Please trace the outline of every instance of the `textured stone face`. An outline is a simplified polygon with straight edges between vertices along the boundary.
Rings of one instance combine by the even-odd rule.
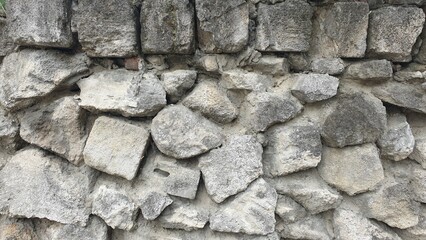
[[[146,0],[148,1],[143,1],[141,9],[141,30],[142,52],[148,54],[162,54],[166,53],[175,54],[189,54],[194,51],[195,33],[195,26],[194,7],[190,1],[172,0],[161,1],[153,0]]]
[[[11,52],[13,50],[14,46],[13,42],[9,34],[9,30],[8,25],[6,19],[4,19],[0,17],[0,56],[4,56]]]
[[[191,231],[204,228],[209,219],[209,214],[208,209],[200,209],[193,204],[182,202],[174,202],[176,203],[166,209],[159,218],[159,221],[162,227],[166,228],[175,229],[181,229],[187,231]]]
[[[371,11],[369,20],[368,39],[368,54],[375,57],[382,58],[397,62],[406,62],[411,61],[411,50],[422,30],[425,19],[425,15],[421,8],[413,7],[402,7],[388,6]]]
[[[76,18],[78,35],[79,41],[84,51],[91,57],[127,57],[136,55],[138,51],[136,13],[129,1],[111,0],[106,2],[101,0],[78,0],[78,13]]]
[[[335,77],[330,76],[327,74],[298,74],[294,77],[295,83],[291,89],[291,93],[296,97],[303,102],[310,103],[325,100],[330,98],[336,95],[339,84],[339,79]]]
[[[317,58],[313,60],[312,61],[310,66],[313,72],[323,74],[336,75],[341,74],[344,70],[345,66],[343,60],[340,58]]]
[[[139,169],[139,166],[148,145],[149,135],[148,131],[144,128],[124,121],[119,119],[108,117],[99,117],[95,122],[86,143],[83,154],[85,163],[89,166],[104,172],[114,175],[120,176],[128,180],[132,180],[136,175]]]
[[[15,150],[20,145],[19,142],[19,123],[17,118],[13,115],[7,112],[2,108],[0,108],[0,146],[6,150],[11,151]]]
[[[275,212],[281,219],[282,220],[287,223],[295,222],[307,216],[307,211],[299,204],[291,198],[284,195],[278,195],[277,205],[276,208]]]
[[[267,76],[251,72],[246,72],[238,70],[230,70],[222,73],[221,78],[220,84],[227,89],[236,90],[260,91],[264,91],[269,88],[273,86],[273,80]]]
[[[258,22],[256,40],[256,47],[259,51],[282,52],[280,51],[291,52],[304,52],[308,51],[312,28],[312,24],[311,20],[313,13],[313,9],[305,0],[292,0],[272,5],[260,4],[258,10]]]
[[[390,61],[384,60],[371,60],[369,61],[351,64],[346,70],[344,76],[346,78],[356,80],[360,80],[366,83],[372,83],[384,81],[391,79],[393,74],[392,65]]]
[[[161,74],[161,79],[163,86],[169,97],[172,102],[177,102],[194,84],[197,77],[197,72],[192,70],[177,70],[169,72]]]
[[[278,222],[276,226],[276,229],[280,237],[286,239],[295,239],[299,238],[304,239],[333,239],[333,233],[328,230],[326,222],[321,215],[310,215],[294,223],[290,223]]]
[[[141,201],[140,206],[143,217],[148,220],[153,220],[157,218],[163,211],[166,207],[173,203],[173,201],[168,195],[156,192],[151,192]]]
[[[7,18],[9,19],[10,29],[14,29],[9,33],[14,42],[18,43],[19,45],[30,46],[56,47],[63,48],[71,48],[73,41],[71,30],[71,2],[67,0],[48,0],[44,1],[30,0],[16,0],[7,2]]]
[[[249,29],[249,7],[245,0],[231,0],[227,1],[213,0],[195,0],[197,20],[198,40],[200,49],[207,53],[231,53],[241,51],[248,41]]]

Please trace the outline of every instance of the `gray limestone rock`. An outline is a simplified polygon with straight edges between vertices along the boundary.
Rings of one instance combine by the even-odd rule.
[[[91,111],[98,112],[109,112],[118,113],[127,117],[138,117],[153,116],[166,105],[166,93],[161,84],[160,80],[153,73],[142,73],[121,69],[98,72],[87,78],[83,79],[77,83],[81,90],[80,97],[81,101],[80,106]]]
[[[292,0],[270,5],[259,3],[257,20],[258,24],[257,26],[256,43],[255,42],[256,49],[260,51],[279,52],[283,51],[288,52],[305,52],[309,50],[312,27],[311,19],[313,15],[313,9],[305,0]]]
[[[313,72],[316,73],[324,74],[335,75],[341,74],[344,70],[345,66],[343,60],[340,58],[317,58],[311,61],[310,67]]]
[[[426,77],[426,72],[417,71],[405,70],[401,70],[403,71],[399,71],[395,72],[393,80],[400,82],[415,83],[422,83],[426,81],[425,75]]]
[[[410,154],[409,158],[414,160],[418,162],[425,170],[426,168],[426,130],[425,132],[426,126],[426,116],[423,114],[412,112],[408,114],[407,115],[407,120],[411,128],[413,135],[415,139],[415,143],[413,152]]]
[[[199,164],[206,187],[208,193],[215,202],[220,203],[230,196],[234,195],[246,189],[250,183],[259,177],[263,173],[262,168],[262,154],[263,150],[261,144],[257,142],[255,137],[248,135],[237,135],[229,137],[221,148],[212,150],[199,158]]]
[[[207,53],[229,53],[238,52],[244,48],[248,42],[249,32],[249,7],[245,0],[214,1],[208,0],[195,0],[196,9],[197,25],[199,46],[201,50]]]
[[[101,0],[79,0],[77,14],[74,20],[77,25],[78,37],[83,50],[91,57],[127,57],[137,55],[138,51],[138,35],[136,19],[136,11],[129,1],[111,0],[106,2]]]
[[[200,111],[206,117],[220,123],[228,123],[235,119],[238,113],[236,108],[233,104],[228,98],[225,92],[221,90],[215,81],[207,81],[200,82],[192,91],[188,96],[183,99],[182,104],[187,107],[191,109],[196,111]]]
[[[1,215],[3,216],[0,216],[0,239],[7,240],[39,240],[39,239],[35,230],[32,222],[31,219],[10,218],[5,215]]]
[[[158,192],[150,192],[141,200],[139,204],[143,217],[148,220],[153,220],[157,218],[163,211],[168,206],[173,203],[173,200],[166,194],[165,194]]]
[[[271,75],[276,76],[281,76],[286,74],[289,73],[289,67],[290,67],[287,59],[282,57],[278,57],[273,55],[262,55],[257,61],[250,63],[248,67],[246,68],[256,71],[260,72],[263,74]]]
[[[10,31],[9,33],[14,42],[20,45],[31,46],[55,47],[64,48],[70,48],[73,44],[73,39],[71,29],[71,1],[65,0],[47,0],[43,1],[31,0],[16,0],[7,2],[7,17]]]
[[[323,148],[322,159],[318,167],[318,171],[323,179],[328,183],[338,189],[343,191],[352,196],[375,188],[378,183],[384,179],[384,173],[379,154],[379,151],[375,145],[370,143],[362,145],[345,147],[346,148],[333,148],[325,147]]]
[[[280,237],[286,239],[296,239],[317,240],[333,240],[333,233],[328,230],[326,220],[325,222],[324,216],[320,215],[310,215],[294,223],[290,223],[278,222],[276,228],[279,233]]]
[[[158,220],[162,227],[172,229],[181,229],[186,231],[190,231],[203,228],[209,220],[209,213],[208,209],[200,209],[191,202],[175,202],[164,211],[158,219]]]
[[[422,240],[426,238],[426,207],[423,205],[420,210],[420,218],[419,223],[415,226],[406,229],[400,230],[401,229],[396,229],[396,231],[401,238],[405,240]]]
[[[371,11],[369,20],[368,37],[368,47],[367,51],[369,55],[380,58],[384,58],[396,62],[408,62],[412,59],[411,54],[412,48],[421,32],[425,21],[425,15],[422,9],[415,7],[402,7],[388,6]]]
[[[87,137],[85,124],[86,116],[86,112],[80,108],[78,104],[73,97],[64,97],[53,102],[40,104],[25,110],[20,118],[21,127],[20,128],[20,135],[23,140],[55,153],[63,157],[72,163],[78,165],[83,159],[82,153]]]
[[[330,98],[336,95],[339,84],[339,79],[335,77],[330,76],[327,74],[317,74],[312,73],[308,74],[298,74],[294,76],[295,85],[291,89],[291,93],[296,97],[303,102],[310,103],[325,100]]]
[[[393,73],[392,66],[392,62],[385,60],[368,60],[370,61],[360,62],[354,63],[350,65],[347,68],[345,72],[344,77],[348,79],[359,80],[365,83],[375,83],[379,82],[386,81],[392,78]]]
[[[332,147],[344,147],[344,146],[375,142],[385,130],[386,124],[386,111],[381,101],[373,96],[368,95],[366,94],[357,93],[353,94],[344,95],[340,98],[336,109],[326,118],[322,132],[322,136],[326,143],[328,145]]]
[[[161,75],[161,79],[163,86],[169,97],[172,102],[177,102],[194,84],[197,77],[197,72],[193,70],[173,70],[175,71],[166,72]]]
[[[10,110],[17,110],[27,107],[35,102],[42,97],[63,86],[72,84],[81,78],[89,74],[88,64],[89,60],[84,54],[79,54],[73,55],[55,50],[46,50],[24,49],[21,51],[12,53],[6,57],[4,59],[0,69],[0,79],[3,79],[0,83],[0,103],[6,108]]]
[[[263,163],[265,174],[271,176],[279,176],[311,168],[316,167],[321,160],[321,148],[322,148],[320,132],[320,128],[312,123],[297,123],[291,124],[278,125],[271,128],[266,132],[267,145],[265,148],[263,156]]]
[[[27,148],[20,151],[10,159],[0,172],[0,212],[3,214],[7,213],[11,216],[45,218],[54,221],[66,224],[76,224],[85,225],[89,217],[90,211],[90,205],[88,205],[88,198],[97,175],[95,171],[86,166],[77,167],[55,156],[51,155],[44,151],[36,148]]]
[[[90,166],[100,171],[115,175],[131,180],[135,177],[139,169],[140,163],[144,155],[148,145],[149,133],[145,128],[120,119],[102,116],[97,118],[87,140],[83,153],[85,163]]]
[[[297,221],[307,216],[308,214],[306,210],[298,203],[289,197],[284,195],[278,195],[277,205],[276,208],[275,212],[281,219],[283,221],[286,223],[292,223]]]
[[[222,138],[221,129],[214,124],[203,117],[196,114],[184,106],[172,105],[160,111],[154,119],[153,118],[151,129],[154,142],[161,152],[172,157],[180,159],[193,157],[206,152],[213,148],[218,147],[222,142]]]
[[[342,198],[338,192],[332,188],[321,178],[316,169],[312,169],[296,173],[267,180],[277,191],[279,193],[290,197],[307,209],[310,213],[315,214],[336,208],[341,202]]]
[[[277,193],[267,182],[260,178],[252,183],[247,189],[246,191],[239,194],[233,199],[221,205],[218,210],[211,215],[210,220],[210,228],[215,231],[224,232],[230,232],[251,234],[266,235],[274,232],[275,226],[275,214],[274,216],[277,200]]]
[[[20,145],[19,128],[20,128],[19,123],[17,117],[10,113],[6,111],[1,107],[0,108],[0,148],[4,148],[6,150],[10,152],[12,152],[17,149]]]
[[[385,158],[394,160],[399,161],[405,159],[413,152],[415,144],[415,140],[410,127],[406,119],[405,115],[398,112],[392,111],[388,111],[387,116],[387,126],[383,135],[379,138],[377,143],[380,149],[381,156]]]
[[[92,205],[92,213],[102,218],[108,225],[114,229],[117,228],[126,230],[130,230],[134,227],[137,215],[138,208],[134,202],[125,194],[115,189],[106,187],[105,185],[101,185],[94,194],[94,197]]]
[[[421,167],[421,166],[416,164],[412,172],[412,176],[410,180],[410,186],[413,194],[413,198],[414,200],[422,203],[426,203],[426,170],[422,168]]]
[[[146,54],[164,54],[168,53],[175,54],[189,54],[194,51],[195,35],[195,28],[194,7],[190,0],[169,0],[165,1],[149,0],[142,1],[140,20],[141,24],[141,32],[142,52]]]
[[[10,53],[11,53],[15,46],[9,34],[9,29],[6,18],[4,18],[0,17],[0,56],[5,56]]]
[[[235,70],[231,70],[223,72],[221,76],[220,85],[227,89],[234,90],[260,91],[265,91],[273,86],[273,79],[267,76],[252,72],[248,72],[237,69],[233,69]]]

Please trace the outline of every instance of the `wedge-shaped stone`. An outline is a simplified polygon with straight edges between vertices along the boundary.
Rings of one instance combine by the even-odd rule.
[[[77,83],[81,90],[80,97],[81,99],[80,106],[90,111],[99,112],[109,112],[118,113],[127,117],[138,117],[153,116],[166,105],[166,93],[159,80],[154,74],[148,73],[144,74],[132,71],[121,69],[98,72],[87,78],[83,79]]]
[[[42,150],[34,148],[26,148],[17,153],[8,162],[0,172],[0,212],[11,216],[45,218],[54,221],[66,224],[76,224],[85,225],[89,217],[90,209],[87,204],[88,198],[97,175],[96,172],[87,166],[77,167],[65,161]]]
[[[392,65],[391,61],[383,60],[369,60],[369,61],[353,63],[346,69],[344,76],[345,78],[362,81],[364,83],[375,83],[385,81],[391,79],[393,74]]]
[[[173,203],[173,200],[166,194],[165,194],[158,192],[150,192],[141,200],[140,205],[141,211],[144,218],[148,220],[153,220],[157,218],[163,211],[168,206]]]
[[[131,180],[135,177],[139,169],[139,166],[148,145],[149,135],[148,131],[143,127],[115,118],[102,116],[97,118],[88,138],[83,152],[84,160],[87,165],[104,172]]]
[[[336,95],[339,84],[339,79],[335,77],[330,76],[327,74],[298,74],[294,76],[295,84],[291,89],[291,93],[296,97],[303,102],[310,103],[325,100],[330,98]]]
[[[172,102],[177,102],[194,84],[197,77],[197,72],[193,70],[173,70],[175,71],[166,72],[161,75],[161,80],[163,84],[164,88]]]
[[[306,210],[299,204],[295,201],[289,197],[284,195],[278,195],[277,205],[276,208],[275,213],[280,217],[283,222],[290,223],[295,222],[307,216],[308,215]]]
[[[277,193],[267,182],[260,178],[252,183],[245,192],[239,194],[232,200],[221,205],[217,211],[210,216],[210,228],[215,231],[226,232],[244,233],[249,234],[266,235],[274,232],[275,226],[275,211],[277,200]]]
[[[169,156],[180,159],[193,157],[206,152],[213,148],[218,147],[222,142],[222,138],[221,129],[213,123],[201,116],[194,113],[186,107],[177,105],[175,106],[170,106],[159,112],[155,118],[153,119],[151,128],[153,140],[160,151]]]
[[[212,150],[208,154],[204,155],[199,158],[199,166],[201,170],[206,187],[208,193],[215,202],[220,203],[230,196],[234,195],[246,189],[250,183],[259,177],[263,173],[262,168],[262,154],[263,150],[261,144],[253,137],[249,135],[237,135],[229,137],[221,148]]]
[[[66,53],[54,50],[45,50],[25,49],[21,51],[13,53],[4,58],[3,63],[0,69],[0,79],[3,79],[0,83],[0,103],[9,110],[16,110],[27,107],[35,102],[40,98],[50,93],[54,90],[61,86],[72,84],[84,76],[89,75],[88,61],[90,60],[83,54],[71,55]]]

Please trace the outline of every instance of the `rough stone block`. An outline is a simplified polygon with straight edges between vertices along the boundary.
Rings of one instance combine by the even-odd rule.
[[[386,60],[368,60],[370,61],[360,62],[354,63],[348,66],[345,72],[344,77],[349,79],[358,80],[364,83],[374,83],[386,81],[392,78],[393,74],[392,63]]]
[[[2,108],[0,106],[0,147],[3,148],[8,151],[12,152],[18,148],[20,144],[19,131],[19,122],[17,117],[10,113],[9,113]]]
[[[7,22],[5,18],[0,17],[0,56],[5,56],[11,52],[13,50],[14,46],[13,42],[9,35],[9,30]]]
[[[157,192],[150,192],[141,200],[140,205],[141,211],[144,218],[148,220],[153,220],[157,218],[163,211],[168,206],[173,203],[173,200],[166,194],[161,193]]]
[[[310,65],[311,70],[315,73],[334,75],[336,75],[341,74],[344,70],[345,66],[343,60],[340,58],[315,58],[317,59],[313,59]]]
[[[194,84],[197,77],[197,72],[192,70],[176,70],[174,71],[166,72],[161,75],[161,79],[163,86],[169,97],[172,102],[177,102]]]
[[[231,70],[223,72],[221,76],[220,85],[227,89],[236,90],[259,91],[265,91],[273,86],[273,79],[267,76],[260,74],[252,72],[247,72],[237,69],[233,69],[235,70]]]
[[[335,77],[330,76],[327,74],[315,74],[312,73],[308,74],[298,74],[294,76],[295,85],[291,89],[291,93],[302,102],[311,103],[328,99],[336,95],[339,84],[339,79]]]

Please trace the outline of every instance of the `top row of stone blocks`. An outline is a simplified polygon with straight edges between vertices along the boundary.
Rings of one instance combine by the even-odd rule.
[[[370,11],[367,3],[357,2],[339,2],[332,5],[318,8],[314,17],[314,9],[306,0],[289,0],[274,4],[258,3],[255,48],[260,51],[271,52],[309,52],[317,56],[328,57],[361,58],[367,55],[399,62],[411,61],[411,50],[423,28],[425,17],[422,9],[417,7],[401,7],[389,6]],[[71,0],[13,0],[8,4],[8,21],[13,41],[21,45],[69,48],[73,46],[73,37],[71,25],[75,26],[79,41],[84,51],[91,57],[128,57],[137,55],[139,51],[139,33],[136,8],[128,0],[79,0],[77,10],[73,15],[74,24],[71,24]],[[234,53],[240,51],[249,43],[249,3],[245,0],[195,0],[195,7],[191,0],[143,0],[140,15],[141,52],[148,54],[192,54],[195,49],[195,34],[198,33],[198,47],[206,53]]]

